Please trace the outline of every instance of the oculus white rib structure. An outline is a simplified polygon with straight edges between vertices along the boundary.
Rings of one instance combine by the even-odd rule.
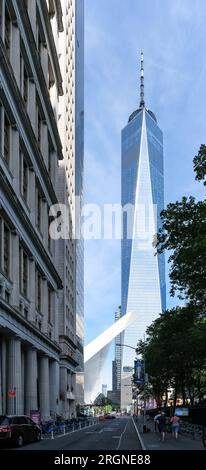
[[[129,312],[123,316],[97,337],[87,345],[84,349],[85,378],[85,403],[89,404],[94,402],[95,399],[101,391],[102,377],[102,373],[110,346],[115,337],[121,333],[130,325],[134,322],[135,318],[135,312]]]

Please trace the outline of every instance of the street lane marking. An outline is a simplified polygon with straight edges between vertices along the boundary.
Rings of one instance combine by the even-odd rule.
[[[119,450],[120,445],[122,438],[122,437],[126,430],[128,424],[128,420],[123,431],[121,434],[118,445],[116,450]]]
[[[132,418],[133,424],[134,426],[139,440],[142,450],[146,450],[146,447],[144,443],[142,438],[141,437],[135,422],[134,423],[134,418]]]
[[[104,431],[109,432],[113,432],[117,430],[117,428],[105,428]]]
[[[103,432],[103,429],[99,430],[101,431],[85,431],[85,434],[99,434]]]

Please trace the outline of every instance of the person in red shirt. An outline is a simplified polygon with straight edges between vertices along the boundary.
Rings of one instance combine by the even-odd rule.
[[[172,433],[176,440],[177,438],[178,440],[178,436],[180,425],[180,418],[176,415],[175,415],[171,418],[170,422],[172,425]]]

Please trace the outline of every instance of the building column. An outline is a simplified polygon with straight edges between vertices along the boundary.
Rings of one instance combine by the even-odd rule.
[[[61,407],[61,411],[64,417],[66,418],[67,410],[67,370],[65,367],[61,367],[60,370],[60,393]]]
[[[49,390],[50,392],[49,381],[49,360],[47,356],[42,356],[40,359],[40,375],[39,380],[40,398],[40,402],[41,420],[44,421],[48,420],[50,417],[50,395]]]
[[[9,414],[22,414],[23,411],[22,406],[22,374],[21,359],[22,361],[21,354],[21,342],[20,338],[16,337],[12,337],[9,341],[8,356],[8,378],[7,401],[8,405],[7,408]],[[16,397],[8,397],[8,390],[12,390],[16,392]]]
[[[55,417],[58,412],[59,396],[59,363],[55,360],[50,363],[50,409],[53,417]]]
[[[33,410],[37,411],[38,410],[37,399],[37,351],[33,348],[31,347],[27,350],[26,355],[26,367],[25,382],[26,388],[25,386],[26,410],[26,414],[30,416],[30,411]]]

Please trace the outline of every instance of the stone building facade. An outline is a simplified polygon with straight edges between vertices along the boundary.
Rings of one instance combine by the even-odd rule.
[[[70,127],[67,121],[62,121],[61,104],[70,98],[66,87],[67,83],[61,69],[60,58],[66,46],[62,40],[67,22],[64,6],[70,5],[69,14],[75,15],[75,2],[70,0],[0,0],[0,413],[28,414],[33,410],[40,410],[42,420],[46,420],[59,414],[69,417],[75,413],[76,329],[75,291],[76,267],[75,241],[67,242],[62,253],[59,242],[51,239],[49,232],[51,206],[64,201],[72,211],[72,201],[62,196],[66,189],[61,187],[61,171],[73,176],[74,167],[69,167],[66,171],[65,154],[66,150],[62,137],[63,133],[70,134]],[[75,107],[71,111],[71,119],[75,120]],[[64,124],[65,130],[61,129]]]

